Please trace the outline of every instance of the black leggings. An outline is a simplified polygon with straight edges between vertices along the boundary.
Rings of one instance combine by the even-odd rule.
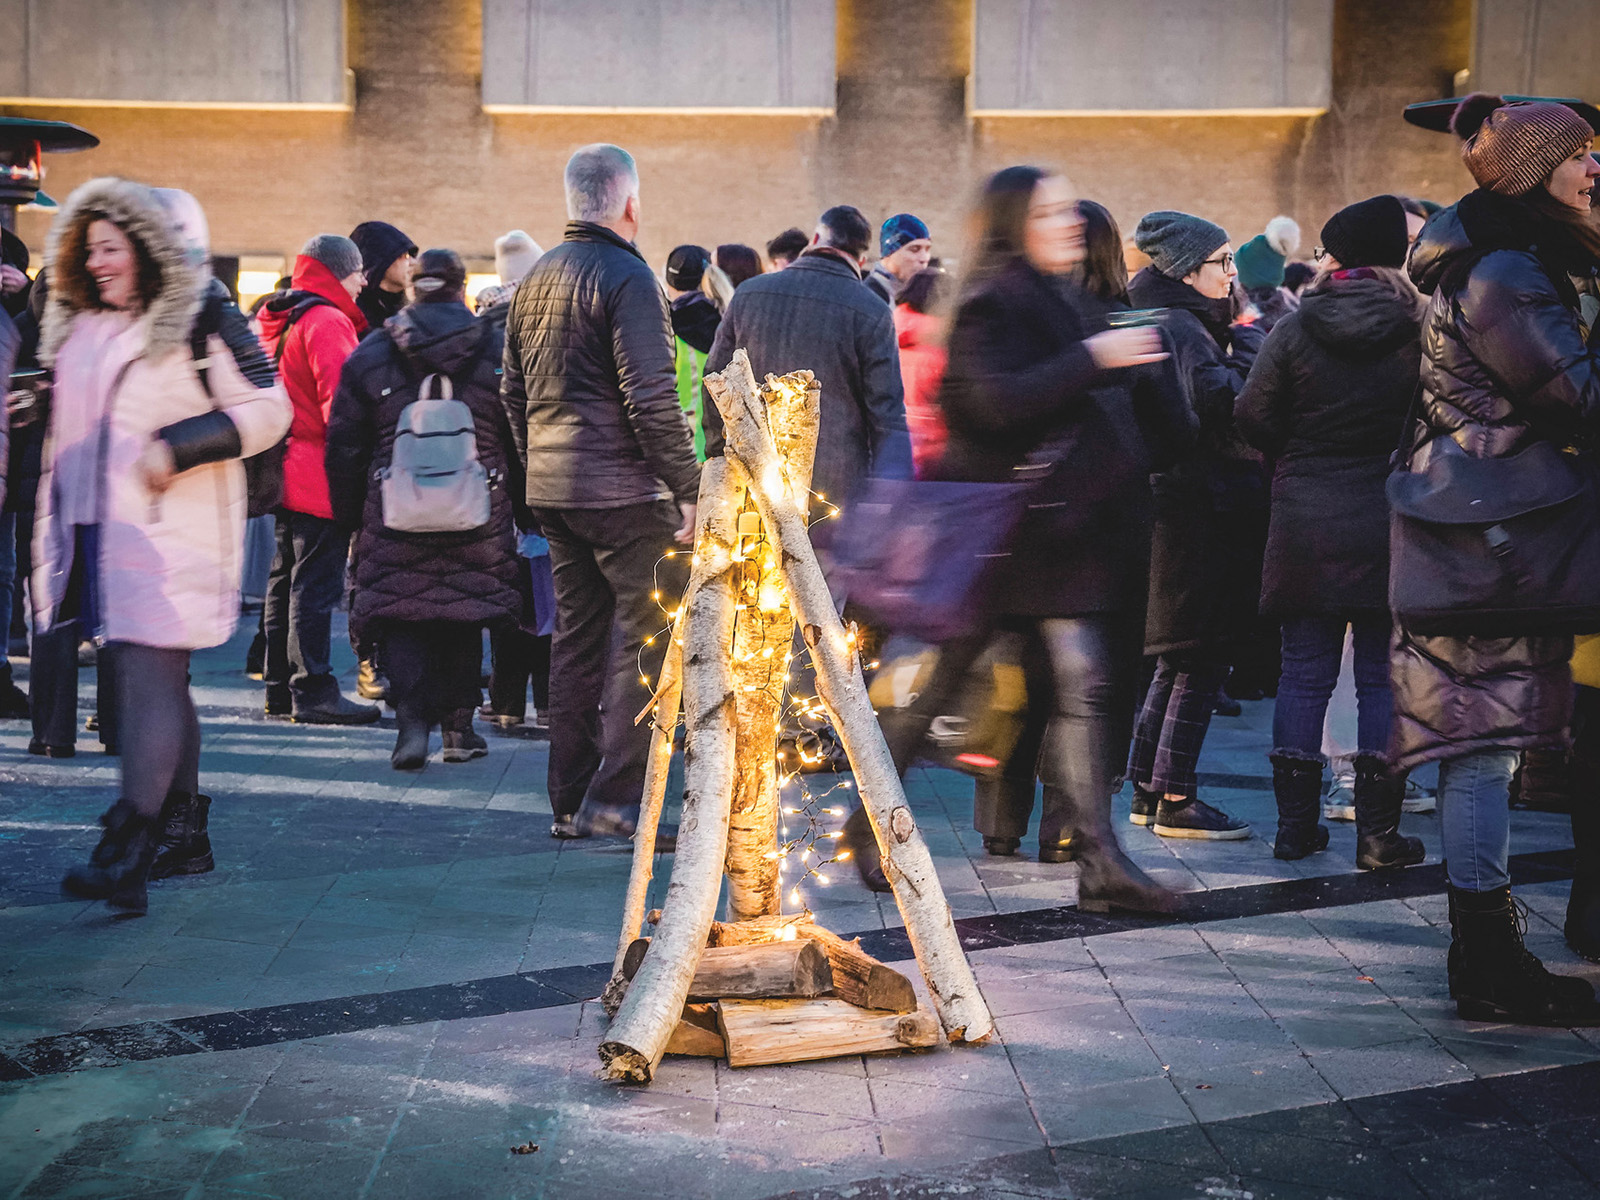
[[[114,648],[121,749],[123,797],[143,816],[157,817],[170,791],[196,794],[201,743],[200,725],[189,688],[190,651],[124,643],[109,643]]]

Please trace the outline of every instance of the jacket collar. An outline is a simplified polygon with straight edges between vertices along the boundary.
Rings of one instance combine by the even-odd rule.
[[[585,221],[570,221],[565,228],[564,241],[602,242],[611,244],[621,248],[643,261],[643,256],[634,243],[629,241],[603,225]]]
[[[804,267],[811,269],[825,269],[836,273],[846,271],[859,281],[864,277],[856,261],[844,252],[834,247],[826,246],[815,246],[803,251],[799,259],[792,263],[789,269]]]
[[[291,292],[304,292],[313,294],[333,304],[351,320],[359,332],[366,330],[367,322],[355,300],[351,298],[340,280],[333,276],[331,269],[317,259],[301,254],[296,260],[291,283]]]

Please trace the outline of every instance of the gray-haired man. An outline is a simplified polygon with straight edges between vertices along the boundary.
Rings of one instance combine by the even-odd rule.
[[[549,795],[555,817],[551,835],[560,838],[633,833],[639,809],[650,730],[632,720],[649,696],[638,679],[643,644],[666,623],[652,596],[656,564],[669,549],[692,542],[699,473],[692,437],[677,396],[673,336],[662,288],[635,246],[640,210],[638,173],[631,155],[614,145],[596,144],[579,149],[566,164],[565,181],[569,221],[562,243],[541,257],[515,293],[507,323],[502,391],[515,438],[527,464],[527,500],[549,541],[558,612],[551,663]]]

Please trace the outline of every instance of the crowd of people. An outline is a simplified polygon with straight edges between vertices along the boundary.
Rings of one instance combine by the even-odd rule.
[[[505,732],[548,732],[553,838],[633,835],[650,731],[634,720],[679,562],[667,550],[693,544],[700,463],[723,452],[723,428],[702,381],[745,349],[757,377],[809,369],[822,386],[813,496],[851,521],[851,499],[868,479],[1027,485],[1027,502],[999,557],[975,583],[978,627],[940,645],[920,692],[882,718],[896,766],[908,770],[998,634],[1021,641],[1028,714],[1007,760],[976,783],[975,822],[988,855],[1018,854],[1037,803],[1040,860],[1076,863],[1080,907],[1169,914],[1178,901],[1121,851],[1112,798],[1131,783],[1130,820],[1168,838],[1240,841],[1251,827],[1203,799],[1197,766],[1213,715],[1239,696],[1276,695],[1270,761],[1278,815],[1272,853],[1292,861],[1327,851],[1325,816],[1354,818],[1360,870],[1397,870],[1423,861],[1422,841],[1401,831],[1411,769],[1435,762],[1452,931],[1448,984],[1465,1018],[1563,1025],[1600,1023],[1591,986],[1547,971],[1525,947],[1508,877],[1510,787],[1522,753],[1557,752],[1570,774],[1578,864],[1565,933],[1575,951],[1600,962],[1600,674],[1573,645],[1600,620],[1527,603],[1430,623],[1395,610],[1410,580],[1390,570],[1395,472],[1442,481],[1497,513],[1478,540],[1522,575],[1593,578],[1574,557],[1526,564],[1521,518],[1597,492],[1524,502],[1513,460],[1536,445],[1586,481],[1600,427],[1600,225],[1595,218],[1595,131],[1572,106],[1474,96],[1453,124],[1477,188],[1449,207],[1380,194],[1335,212],[1308,263],[1288,217],[1240,245],[1203,214],[1149,211],[1125,239],[1114,216],[1050,170],[1010,166],[983,182],[957,271],[942,266],[929,224],[900,212],[874,230],[858,208],[838,204],[766,245],[677,246],[658,275],[639,249],[639,172],[627,151],[603,143],[578,150],[564,171],[569,225],[548,252],[517,230],[496,243],[500,285],[469,298],[463,260],[378,221],[308,239],[289,277],[247,317],[210,275],[204,213],[187,193],[110,179],[85,184],[61,209],[37,280],[7,267],[0,353],[17,359],[1,557],[31,548],[31,699],[0,677],[0,716],[32,715],[35,754],[72,754],[80,646],[98,645],[100,738],[122,758],[122,787],[97,848],[63,883],[71,894],[143,912],[149,879],[212,868],[188,656],[229,638],[240,613],[247,521],[276,539],[258,636],[266,714],[306,724],[372,723],[385,699],[396,714],[395,770],[422,769],[436,728],[446,763],[487,754],[476,714]],[[1329,795],[1324,776],[1342,666],[1355,680],[1348,803]],[[362,703],[346,697],[330,663],[332,616],[346,602]],[[866,885],[887,889],[872,829],[859,809],[843,830]],[[1465,578],[1485,552],[1469,535],[1433,569]],[[484,631],[491,639],[490,703],[480,710]],[[861,611],[862,620],[893,634],[893,612]],[[841,610],[853,600],[820,547]]]

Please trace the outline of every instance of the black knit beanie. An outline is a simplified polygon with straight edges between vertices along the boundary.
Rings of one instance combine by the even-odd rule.
[[[407,235],[391,224],[379,221],[368,221],[359,225],[352,231],[350,238],[360,250],[367,286],[374,286],[383,278],[392,264],[404,254],[415,256],[419,249]]]
[[[1335,213],[1323,227],[1320,235],[1323,247],[1342,268],[1369,267],[1400,267],[1404,265],[1408,249],[1407,227],[1404,207],[1394,195],[1380,195],[1348,206]]]

